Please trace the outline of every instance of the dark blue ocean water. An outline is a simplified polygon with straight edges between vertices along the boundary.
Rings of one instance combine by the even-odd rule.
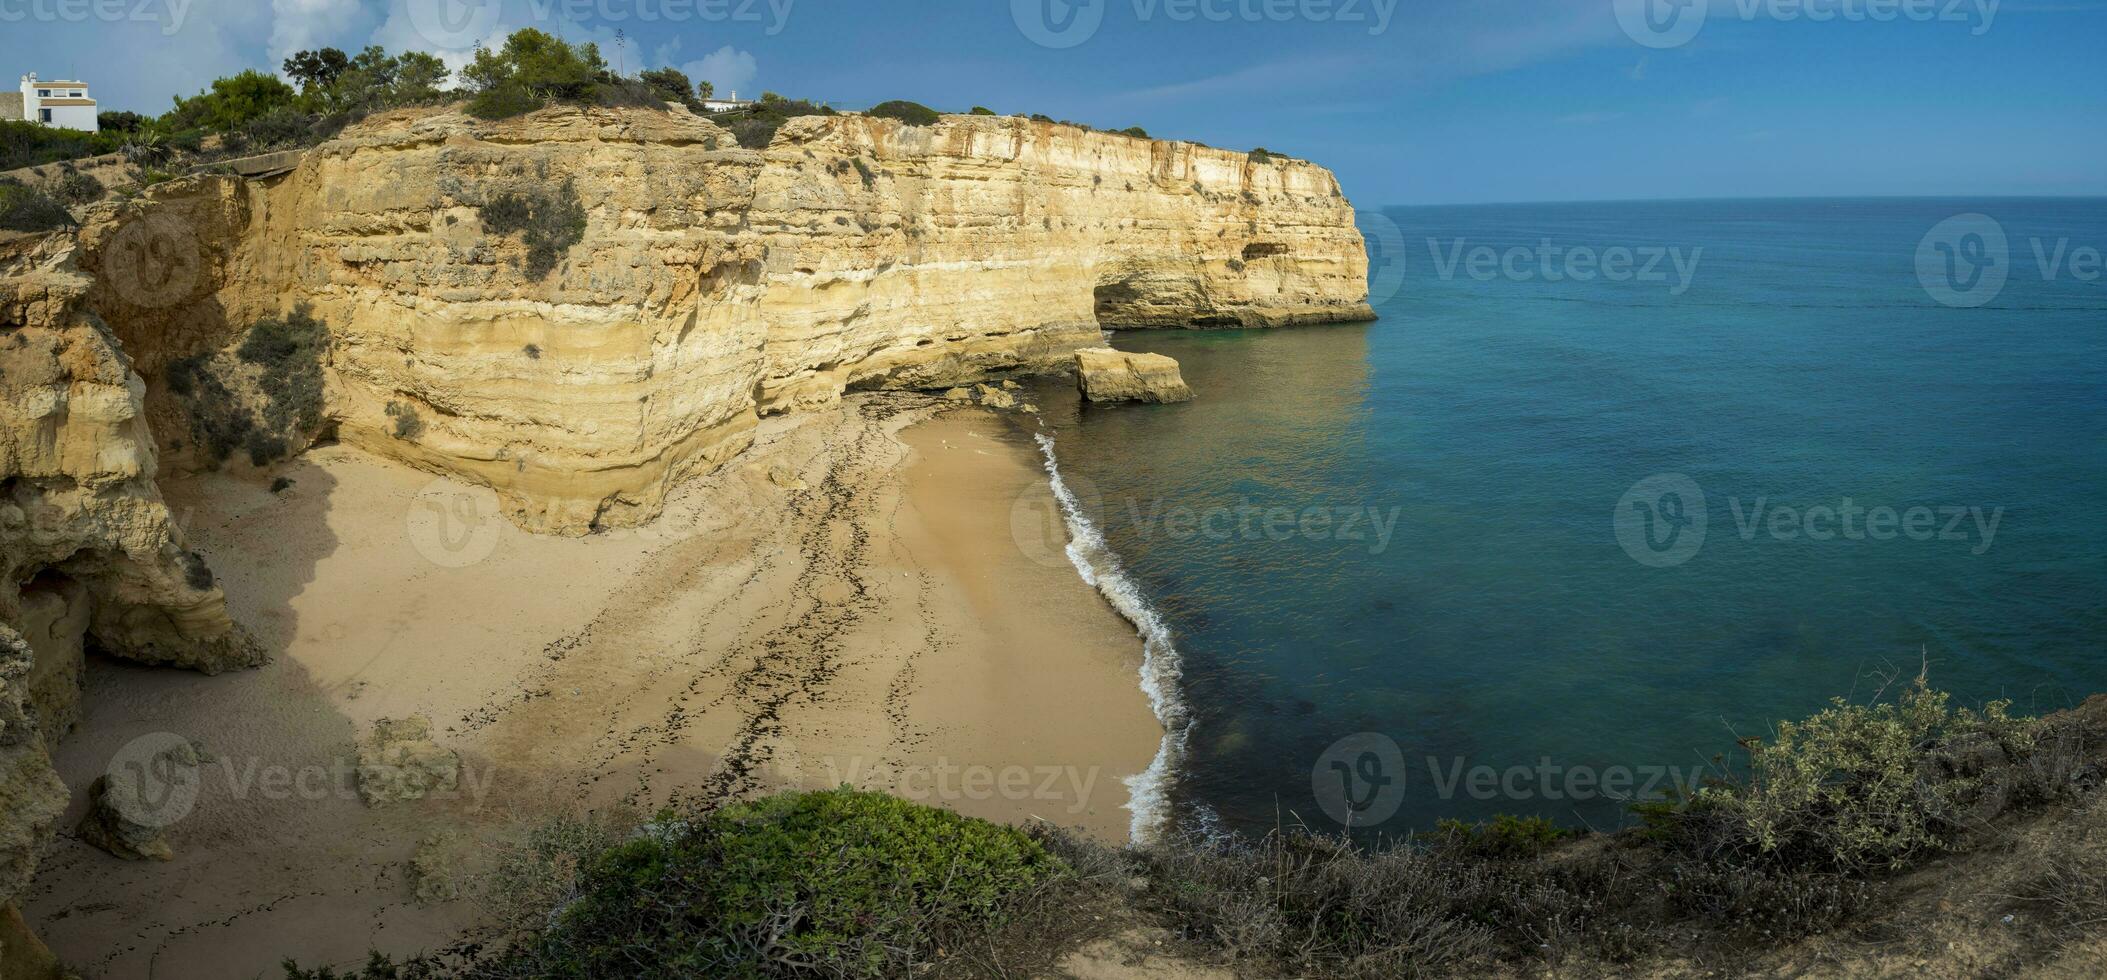
[[[1177,357],[1199,400],[1179,406],[1084,407],[1062,390],[1042,390],[1062,474],[1172,636],[1190,728],[1168,789],[1178,815],[1251,832],[1297,821],[1332,827],[1320,793],[1371,804],[1353,820],[1391,834],[1509,811],[1604,826],[1621,820],[1625,798],[1697,773],[1736,739],[1919,670],[1966,702],[2010,697],[2022,708],[2050,710],[2107,687],[2107,296],[2097,262],[2107,243],[2107,201],[1874,199],[1405,208],[1367,217],[1380,322],[1274,331],[1118,333],[1115,345]],[[2005,236],[2005,284],[1994,291],[1974,273],[1997,257],[1989,229]],[[1921,251],[1936,282],[1974,306],[1944,305],[1918,272]],[[1565,265],[1575,247],[1598,260]]]

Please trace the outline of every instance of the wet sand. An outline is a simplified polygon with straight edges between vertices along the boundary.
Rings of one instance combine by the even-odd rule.
[[[212,474],[168,485],[169,501],[225,584],[232,609],[278,656],[267,668],[212,677],[93,661],[81,727],[61,745],[56,763],[76,797],[63,825],[79,820],[88,784],[129,740],[159,732],[181,733],[208,749],[194,807],[168,831],[178,857],[169,863],[126,863],[62,835],[23,904],[29,921],[68,964],[102,978],[275,976],[286,955],[310,965],[356,963],[370,947],[401,953],[440,947],[480,921],[472,901],[417,904],[407,864],[422,838],[447,830],[466,881],[479,856],[556,813],[714,801],[780,789],[853,783],[1003,821],[1041,818],[1120,840],[1129,824],[1123,779],[1147,767],[1162,734],[1136,681],[1141,645],[1128,625],[1058,557],[1058,523],[1036,453],[1014,419],[912,396],[859,395],[837,409],[764,420],[755,447],[718,473],[683,486],[654,524],[576,539],[528,536],[500,520],[493,495],[338,447],[318,448],[280,472],[295,483],[280,495],[253,481]],[[445,797],[370,809],[352,791],[353,742],[377,719],[423,713],[464,762],[462,789]]]

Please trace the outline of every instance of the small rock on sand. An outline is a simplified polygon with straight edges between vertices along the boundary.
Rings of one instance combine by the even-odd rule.
[[[455,752],[437,745],[430,737],[430,721],[421,715],[399,720],[381,719],[358,748],[358,791],[369,806],[422,798],[434,792],[453,791],[459,784],[459,758]]]
[[[76,829],[82,840],[115,856],[129,860],[172,860],[174,853],[165,836],[170,814],[164,802],[149,799],[141,794],[142,784],[153,782],[157,785],[169,778],[165,773],[160,780],[150,780],[137,777],[112,779],[109,775],[99,776],[89,788],[90,808]],[[160,752],[152,761],[152,766],[194,770],[200,764],[201,756],[196,747],[186,742]]]

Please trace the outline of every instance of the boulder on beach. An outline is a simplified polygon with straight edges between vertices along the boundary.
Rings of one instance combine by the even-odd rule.
[[[1132,401],[1167,403],[1189,401],[1195,396],[1183,380],[1177,362],[1168,356],[1150,353],[1128,353],[1109,348],[1086,348],[1075,352],[1078,386],[1086,400],[1097,402]]]
[[[460,765],[457,753],[436,744],[430,737],[430,721],[421,715],[398,720],[380,719],[358,749],[358,792],[369,806],[422,798],[434,792],[450,792],[458,786]]]
[[[141,778],[112,779],[106,775],[96,779],[89,789],[90,808],[76,829],[80,839],[112,855],[129,860],[171,860],[175,854],[165,835],[167,823],[163,807],[141,795]]]

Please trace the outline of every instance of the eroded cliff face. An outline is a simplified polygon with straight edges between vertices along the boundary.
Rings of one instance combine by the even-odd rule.
[[[0,242],[0,956],[10,976],[52,976],[57,966],[21,922],[11,899],[28,880],[68,798],[47,750],[78,718],[84,644],[118,656],[215,672],[262,662],[261,649],[228,617],[223,596],[201,558],[190,552],[155,483],[157,455],[144,415],[145,386],[113,334],[85,305],[95,281],[80,270],[73,240],[56,236]]]
[[[949,117],[929,128],[855,116],[796,118],[764,152],[742,149],[717,125],[683,113],[560,107],[493,124],[441,109],[378,116],[310,153],[292,173],[272,179],[190,178],[154,189],[146,201],[100,211],[80,237],[96,303],[148,379],[150,413],[176,465],[193,464],[179,399],[168,396],[166,368],[177,360],[239,343],[248,324],[301,307],[329,329],[327,431],[367,450],[495,487],[511,518],[529,529],[569,533],[651,519],[672,484],[745,448],[758,415],[829,403],[853,387],[945,387],[1009,373],[1060,370],[1105,327],[1148,325],[1276,325],[1367,317],[1364,246],[1333,176],[1313,164],[1002,117]]]
[[[84,304],[93,282],[77,268],[74,244],[62,236],[0,243],[0,623],[35,626],[30,639],[41,648],[78,647],[81,639],[67,623],[81,623],[98,648],[129,659],[216,671],[261,662],[257,646],[226,614],[223,595],[200,558],[189,552],[155,482],[158,453],[144,416],[145,386],[117,339]]]

